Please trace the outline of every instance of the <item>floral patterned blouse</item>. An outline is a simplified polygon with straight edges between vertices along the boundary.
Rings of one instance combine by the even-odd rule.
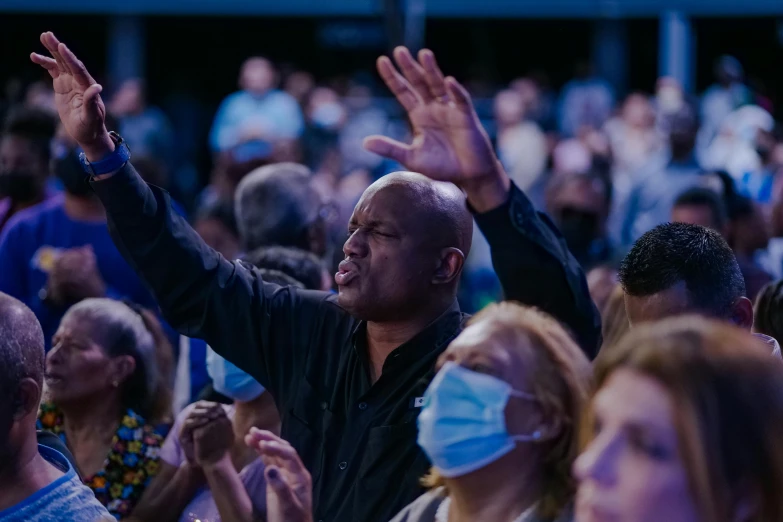
[[[97,498],[110,512],[116,519],[121,520],[129,516],[150,481],[159,471],[159,452],[164,438],[153,425],[147,424],[144,418],[129,409],[123,418],[119,428],[112,440],[112,446],[104,463],[103,468],[91,477],[83,477],[85,484],[91,488]],[[43,403],[40,409],[37,428],[55,433],[67,446],[62,414],[52,403]]]

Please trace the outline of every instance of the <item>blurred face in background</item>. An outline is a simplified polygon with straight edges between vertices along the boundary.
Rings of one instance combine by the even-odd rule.
[[[652,106],[646,96],[639,94],[633,94],[628,97],[624,104],[622,113],[624,121],[631,127],[637,129],[648,129],[652,127],[654,123],[654,114]]]
[[[15,135],[5,135],[0,140],[0,198],[7,197],[16,202],[25,202],[36,199],[43,192],[45,181],[48,176],[49,168],[48,162],[40,153],[33,141],[24,137]]]
[[[557,224],[569,247],[577,258],[587,255],[593,241],[604,236],[608,205],[604,185],[596,179],[581,176],[577,176],[563,182],[561,186],[554,190],[548,202],[548,211]]]
[[[277,80],[277,74],[271,62],[264,58],[258,57],[254,57],[246,60],[242,67],[240,75],[240,88],[255,95],[262,95],[274,88]]]
[[[143,83],[137,79],[124,81],[110,102],[110,108],[113,114],[119,117],[132,114],[137,114],[143,111],[145,104]]]
[[[694,224],[713,229],[725,235],[725,230],[720,226],[716,217],[712,210],[708,205],[690,204],[681,204],[673,207],[671,220],[672,222]]]
[[[518,91],[509,89],[499,92],[496,96],[494,102],[494,113],[497,124],[499,128],[509,127],[518,124],[523,120],[525,113],[525,107],[523,98]]]
[[[307,116],[311,124],[317,128],[328,131],[338,131],[346,121],[347,113],[338,94],[331,89],[320,87],[313,90],[308,103],[307,110]]]
[[[628,369],[619,369],[611,375],[596,395],[593,402],[594,427],[592,440],[574,465],[574,474],[579,484],[576,506],[576,522],[700,522],[696,504],[690,493],[688,475],[680,453],[675,420],[675,405],[668,391],[654,379]]]

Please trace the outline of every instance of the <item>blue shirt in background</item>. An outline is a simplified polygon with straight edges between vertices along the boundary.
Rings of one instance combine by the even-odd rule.
[[[60,195],[48,201],[20,212],[9,221],[0,236],[0,290],[22,301],[34,311],[43,328],[47,349],[66,309],[53,307],[42,301],[41,296],[56,257],[61,250],[91,245],[95,253],[98,269],[107,287],[107,297],[118,299],[128,299],[144,307],[157,310],[157,306],[152,296],[132,269],[123,258],[112,241],[105,223],[75,221],[66,215],[63,205],[64,197]]]
[[[298,138],[304,130],[304,120],[298,103],[291,95],[279,90],[272,90],[260,96],[244,91],[239,91],[228,96],[221,104],[216,115],[210,135],[210,144],[213,150],[221,151],[230,149],[247,140],[246,135],[248,131],[261,131],[267,140],[288,139]]]
[[[0,512],[0,522],[86,522],[109,521],[114,520],[104,506],[99,503],[90,489],[84,485],[67,459],[61,454],[55,450],[39,444],[39,452],[44,459],[64,473],[64,475],[16,505]]]

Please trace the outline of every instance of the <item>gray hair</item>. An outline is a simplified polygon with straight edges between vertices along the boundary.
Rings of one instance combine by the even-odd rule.
[[[109,357],[128,355],[134,359],[136,366],[134,373],[125,382],[123,392],[123,406],[131,409],[145,417],[149,415],[153,406],[154,398],[159,382],[155,339],[146,326],[144,320],[140,314],[122,302],[104,298],[94,298],[81,301],[70,308],[63,319],[76,314],[94,324],[95,336],[93,340],[100,345]]]
[[[294,163],[277,163],[256,169],[244,177],[235,191],[235,210],[237,223],[244,250],[250,251],[263,246],[275,245],[290,246],[308,249],[306,234],[307,229],[317,218],[320,208],[320,196],[311,183],[311,172],[307,167]]]
[[[33,312],[22,302],[0,291],[0,396],[5,401],[11,401],[15,405],[20,382],[26,378],[32,378],[42,387],[45,363],[44,335],[41,326]]]

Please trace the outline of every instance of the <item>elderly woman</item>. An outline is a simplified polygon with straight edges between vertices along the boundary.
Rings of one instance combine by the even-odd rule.
[[[53,347],[46,358],[46,382],[49,399],[40,407],[39,428],[51,431],[59,436],[74,456],[82,479],[115,517],[120,520],[129,516],[148,483],[158,470],[158,453],[164,437],[154,427],[166,415],[167,405],[159,404],[158,397],[168,397],[156,363],[156,347],[151,325],[144,324],[152,315],[143,317],[123,303],[107,299],[87,299],[73,306],[65,315],[53,339]]]
[[[554,319],[536,310],[511,303],[490,306],[473,318],[466,329],[451,343],[438,362],[437,373],[425,394],[423,407],[418,419],[419,430],[418,443],[435,466],[425,481],[431,490],[402,510],[392,522],[444,522],[458,520],[505,522],[570,520],[574,490],[570,469],[577,454],[581,412],[587,404],[591,379],[591,367],[581,350]],[[270,433],[252,429],[245,442],[258,450],[266,465],[267,491],[267,521],[272,522],[309,522],[310,478],[292,447]]]
[[[609,520],[620,522],[755,522],[783,520],[783,446],[779,443],[783,428],[783,363],[769,356],[769,349],[759,339],[732,327],[692,316],[634,328],[596,367],[597,388],[585,431],[590,441],[573,468],[579,482],[575,516],[578,522]]]

